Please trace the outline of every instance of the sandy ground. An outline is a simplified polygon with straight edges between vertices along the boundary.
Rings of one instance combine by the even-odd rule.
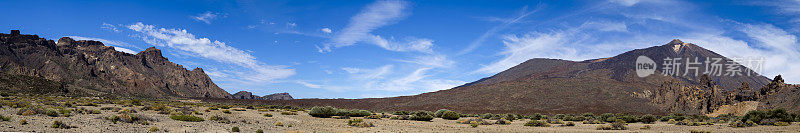
[[[202,117],[207,120],[203,122],[184,122],[170,119],[169,115],[159,114],[154,111],[140,111],[136,113],[157,119],[151,125],[119,122],[115,124],[110,121],[102,119],[102,117],[110,116],[117,113],[103,109],[102,114],[75,114],[70,117],[51,117],[42,115],[22,116],[15,114],[18,109],[10,108],[0,108],[0,114],[13,117],[10,121],[0,121],[0,131],[32,132],[148,132],[148,128],[155,127],[162,129],[157,132],[176,132],[180,133],[187,132],[230,132],[232,127],[239,127],[243,133],[252,133],[261,128],[266,132],[405,132],[409,133],[424,132],[686,132],[693,131],[730,132],[800,132],[800,124],[794,123],[790,126],[779,127],[775,126],[761,126],[745,128],[732,128],[724,124],[701,126],[677,126],[661,122],[651,125],[652,129],[646,130],[638,129],[646,124],[632,123],[628,125],[629,130],[596,130],[595,127],[599,124],[582,124],[577,121],[575,127],[561,127],[558,123],[550,127],[528,127],[522,125],[529,120],[517,120],[508,125],[482,125],[476,128],[472,128],[467,124],[459,124],[454,120],[445,120],[437,118],[430,122],[404,120],[374,119],[365,119],[365,121],[374,123],[375,127],[363,128],[347,126],[347,119],[315,118],[304,112],[298,112],[298,115],[282,115],[278,112],[260,112],[255,110],[239,111],[231,110],[233,114],[224,114],[219,109],[204,113],[205,107],[194,108],[203,113]],[[58,129],[49,127],[54,120],[59,120],[78,128],[66,129]],[[214,114],[226,117],[233,122],[229,124],[208,120]],[[26,119],[29,124],[22,125],[18,122],[22,119]],[[274,117],[264,117],[263,113],[271,113]],[[275,126],[275,122],[281,122],[285,126]],[[99,109],[99,107],[91,107],[81,106],[90,109]],[[118,106],[111,104],[106,104],[101,106]],[[138,105],[137,110],[142,107]]]

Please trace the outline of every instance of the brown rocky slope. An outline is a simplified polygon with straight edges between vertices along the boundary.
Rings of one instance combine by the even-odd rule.
[[[59,39],[57,43],[52,40],[40,38],[36,35],[22,35],[16,30],[9,34],[0,34],[0,72],[4,76],[12,76],[39,77],[30,79],[47,80],[53,82],[52,89],[59,90],[77,90],[83,92],[100,95],[130,96],[156,98],[186,97],[231,98],[229,94],[214,84],[201,68],[196,68],[192,70],[187,70],[182,66],[174,63],[163,57],[160,50],[152,47],[134,55],[117,51],[112,46],[105,46],[102,42],[86,40],[76,41],[67,37]],[[7,81],[10,85],[0,88],[1,91],[15,91],[15,83],[20,81]],[[5,77],[2,79],[19,79]]]

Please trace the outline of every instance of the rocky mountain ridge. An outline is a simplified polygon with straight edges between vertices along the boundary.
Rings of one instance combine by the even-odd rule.
[[[0,72],[7,76],[22,75],[30,77],[37,77],[57,83],[55,90],[73,90],[92,93],[100,95],[113,95],[156,98],[185,97],[224,98],[231,98],[232,96],[214,84],[201,68],[189,70],[178,64],[171,62],[166,58],[162,56],[161,50],[154,47],[149,48],[134,55],[117,51],[111,46],[105,46],[102,42],[87,40],[81,40],[77,41],[68,37],[63,37],[56,42],[33,35],[22,35],[16,29],[9,34],[0,34]],[[9,87],[7,91],[14,91]]]
[[[264,100],[290,100],[295,99],[288,93],[276,93],[268,95],[262,96],[253,95],[252,92],[242,91],[236,92],[238,93],[233,94],[233,98],[236,99],[245,99]]]

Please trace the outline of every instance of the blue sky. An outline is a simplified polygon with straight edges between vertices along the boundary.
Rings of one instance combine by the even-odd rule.
[[[150,47],[162,48],[165,57],[190,69],[197,67],[203,68],[216,84],[231,93],[243,90],[262,95],[286,91],[297,98],[359,98],[411,95],[450,88],[489,76],[532,58],[553,58],[580,60],[609,57],[631,50],[664,44],[675,38],[694,43],[729,57],[766,57],[762,74],[770,78],[781,73],[789,83],[800,83],[800,50],[797,37],[800,32],[800,1],[676,1],[624,0],[594,1],[411,1],[389,0],[367,1],[213,1],[0,1],[6,12],[0,19],[0,25],[7,30],[18,29],[27,34],[35,34],[54,40],[64,36],[87,40],[99,40],[124,52],[136,53]]]

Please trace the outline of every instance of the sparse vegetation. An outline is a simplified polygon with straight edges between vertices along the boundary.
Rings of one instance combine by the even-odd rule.
[[[222,110],[223,113],[227,114],[231,114],[232,112],[229,110]]]
[[[233,126],[235,127],[232,127],[231,131],[234,132],[240,132],[240,131],[239,127]]]
[[[368,122],[366,122],[362,119],[352,119],[347,121],[349,126],[360,127],[374,127],[374,125],[372,123]]]
[[[158,127],[152,127],[147,130],[150,132],[156,132],[160,130]]]
[[[50,127],[52,128],[56,128],[67,129],[74,128],[73,126],[67,125],[67,124],[60,121],[53,121]]]
[[[433,113],[431,113],[427,111],[419,111],[415,113],[408,119],[412,120],[421,121],[430,121],[434,118],[432,114]]]
[[[523,125],[525,126],[540,127],[550,127],[550,124],[544,121],[536,120],[531,120],[527,122]]]
[[[0,115],[0,121],[8,121],[12,118],[10,116],[6,116]]]
[[[460,118],[460,114],[456,113],[458,112],[452,111],[447,110],[440,113],[442,114],[438,117],[440,117],[447,120],[456,120]]]
[[[281,112],[281,115],[297,115],[297,113],[291,112]]]
[[[273,115],[269,113],[265,113],[264,116],[267,117],[273,117]]]
[[[23,119],[19,121],[20,125],[24,125],[28,124],[27,120],[25,119]]]
[[[181,121],[194,122],[200,122],[205,120],[203,118],[190,115],[180,114],[172,114],[171,116],[170,114],[170,119]]]

